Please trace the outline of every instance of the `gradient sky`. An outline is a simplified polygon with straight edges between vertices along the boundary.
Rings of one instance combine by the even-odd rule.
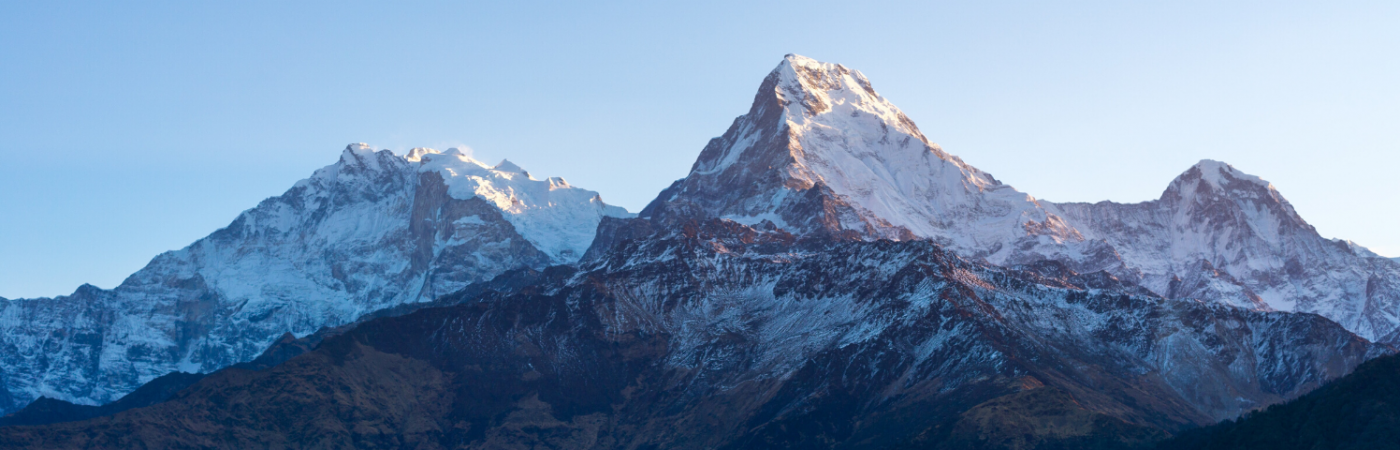
[[[109,289],[161,252],[180,248],[228,223],[239,213],[334,161],[347,143],[362,142],[399,152],[415,146],[466,146],[488,163],[507,157],[537,176],[560,176],[634,212],[687,170],[702,147],[748,108],[759,82],[789,52],[856,68],[946,150],[1036,198],[1058,201],[1142,201],[1157,198],[1171,179],[1202,158],[1218,159],[1271,181],[1324,236],[1351,239],[1388,256],[1400,256],[1400,2],[1121,2],[842,2],[692,2],[448,3],[250,2],[0,2],[0,296],[13,298],[69,294],[84,281]]]

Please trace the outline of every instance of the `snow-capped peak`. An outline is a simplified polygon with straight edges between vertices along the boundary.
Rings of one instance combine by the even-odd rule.
[[[347,145],[342,152],[339,162],[341,166],[364,166],[373,169],[380,168],[374,156],[375,150],[370,146],[364,143],[353,143]]]
[[[450,148],[445,151],[421,147],[411,149],[405,156],[397,156],[389,151],[378,151],[363,142],[347,145],[338,163],[318,170],[311,178],[330,179],[348,176],[369,176],[369,183],[399,167],[416,167],[416,173],[438,173],[451,197],[463,200],[478,197],[494,205],[525,239],[552,258],[555,263],[571,263],[577,260],[591,244],[596,226],[602,216],[621,217],[632,216],[624,208],[605,204],[597,192],[573,187],[561,177],[553,177],[543,180],[534,179],[528,172],[508,160],[493,166],[475,159],[459,148]],[[302,180],[297,186],[306,186],[311,180]]]
[[[1239,214],[1238,219],[1248,223],[1265,236],[1274,236],[1281,227],[1288,228],[1311,229],[1276,188],[1266,180],[1243,172],[1226,163],[1212,160],[1202,160],[1175,178],[1161,196],[1162,200],[1179,205],[1178,213],[1198,218],[1203,215],[1214,216],[1217,223],[1223,218],[1220,214]]]
[[[472,158],[458,149],[454,148],[442,153],[437,153],[429,149],[416,154],[421,159],[419,173],[439,173],[448,188],[448,194],[457,199],[481,198],[495,205],[522,236],[559,263],[571,263],[581,257],[592,241],[597,224],[602,216],[624,217],[631,216],[625,209],[603,203],[597,192],[573,187],[557,177],[537,181],[515,163],[505,160],[493,167]]]
[[[440,154],[441,152],[435,149],[422,147],[415,147],[410,150],[405,157],[408,161],[415,162],[421,161],[425,155],[434,154]]]
[[[1247,174],[1226,163],[1208,159],[1203,159],[1197,163],[1177,178],[1177,182],[1189,182],[1199,178],[1210,186],[1218,190],[1226,189],[1234,183],[1246,183],[1272,190],[1273,186],[1268,182],[1257,176]]]
[[[660,196],[642,214],[648,217],[672,213],[723,217],[743,223],[770,221],[793,232],[851,232],[867,238],[906,239],[916,237],[934,238],[982,256],[1011,248],[991,243],[1013,241],[1030,234],[1047,236],[1059,242],[1083,240],[1031,199],[931,143],[902,111],[879,94],[863,74],[839,64],[826,63],[796,55],[787,55],[763,81],[748,114],[739,117],[724,135],[711,141],[699,156],[689,175]]]
[[[507,172],[524,173],[525,171],[517,165],[513,163],[507,159],[503,159],[500,163],[493,167],[493,169],[498,171]]]
[[[1394,341],[1399,335],[1400,291],[1393,280],[1400,279],[1400,267],[1385,263],[1368,250],[1349,241],[1324,239],[1302,218],[1278,190],[1267,181],[1218,161],[1202,160],[1173,180],[1157,201],[1126,205],[1104,202],[1093,204],[1057,204],[1055,210],[1089,239],[1101,239],[1111,244],[1128,266],[1142,273],[1141,284],[1165,296],[1185,285],[1172,280],[1191,280],[1205,262],[1224,276],[1211,275],[1197,295],[1218,300],[1233,297],[1237,300],[1256,297],[1273,310],[1311,312],[1326,316],[1367,339]]]

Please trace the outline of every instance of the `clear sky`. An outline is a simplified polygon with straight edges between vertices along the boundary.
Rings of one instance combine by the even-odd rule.
[[[508,157],[537,176],[560,176],[634,212],[686,171],[702,147],[746,110],[762,77],[790,52],[860,69],[936,143],[1018,189],[1051,201],[1141,201],[1156,198],[1171,179],[1201,158],[1219,159],[1271,181],[1324,236],[1352,239],[1390,257],[1400,254],[1400,2],[925,2],[806,2],[361,2],[0,2],[0,297],[67,295],[84,281],[109,289],[161,252],[181,248],[336,159],[346,143],[362,142],[399,152],[415,146],[467,146],[486,162]]]

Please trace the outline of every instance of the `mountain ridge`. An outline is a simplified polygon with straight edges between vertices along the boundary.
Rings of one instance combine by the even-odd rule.
[[[1268,181],[1244,173],[1226,164],[1208,160],[1193,166],[1172,181],[1159,199],[1136,203],[1053,203],[1056,211],[1088,238],[1104,240],[1114,247],[1134,273],[1121,274],[1159,293],[1185,292],[1184,296],[1219,299],[1241,307],[1320,313],[1366,338],[1395,343],[1390,336],[1400,329],[1400,266],[1354,243],[1321,237]],[[1181,290],[1184,279],[1197,279],[1197,288]]]
[[[1029,440],[1050,443],[1085,438],[1114,440],[1092,431],[1147,436],[1214,421],[1303,393],[1392,348],[1368,342],[1317,315],[1260,311],[1125,292],[1133,287],[1104,274],[1076,274],[1051,261],[1032,272],[969,261],[926,240],[800,239],[782,230],[762,230],[718,218],[659,231],[652,238],[624,240],[601,257],[573,266],[555,266],[521,289],[482,291],[458,304],[372,320],[322,342],[316,349],[261,372],[231,368],[206,377],[171,401],[102,418],[36,427],[0,427],[0,444],[11,447],[154,445],[223,447],[344,445],[488,448],[513,445],[539,445],[558,448],[884,448],[903,444],[936,446],[999,426],[964,413],[1054,388],[1073,424]],[[938,431],[952,425],[959,431],[949,436]]]
[[[110,291],[85,284],[69,296],[0,301],[0,381],[12,400],[0,405],[0,412],[11,412],[41,395],[87,405],[109,402],[151,379],[173,371],[206,372],[254,358],[283,333],[310,334],[323,327],[350,323],[360,316],[397,305],[430,300],[518,267],[538,268],[577,260],[592,240],[595,223],[605,216],[630,216],[624,209],[603,203],[597,193],[569,186],[562,178],[535,180],[521,169],[497,170],[456,150],[414,149],[402,156],[353,143],[342,151],[339,160],[293,185],[285,194],[264,200],[222,228],[180,250],[162,253]]]

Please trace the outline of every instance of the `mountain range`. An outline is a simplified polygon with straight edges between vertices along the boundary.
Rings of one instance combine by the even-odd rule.
[[[1172,181],[1159,199],[1136,204],[1047,202],[1020,192],[934,145],[858,71],[789,54],[761,83],[750,110],[704,147],[692,169],[635,216],[557,178],[538,181],[508,161],[490,167],[453,150],[416,149],[403,156],[352,144],[338,161],[185,249],[164,254],[111,291],[85,285],[69,297],[0,301],[6,411],[43,397],[84,404],[106,403],[167,372],[214,372],[157,404],[80,422],[0,428],[0,442],[13,446],[349,446],[617,448],[1028,448],[1047,446],[1141,448],[1187,428],[1210,424],[1302,395],[1400,344],[1400,265],[1351,242],[1322,238],[1269,183],[1217,161],[1201,161]],[[318,339],[285,363],[254,369],[230,366],[255,358],[287,332]]]
[[[1005,266],[1057,260],[1083,273],[1103,270],[1166,297],[1207,299],[1257,309],[1319,313],[1372,341],[1393,342],[1400,338],[1400,266],[1352,242],[1322,238],[1270,183],[1217,161],[1203,160],[1172,181],[1158,200],[1135,204],[1047,202],[1017,191],[932,144],[906,115],[874,91],[869,81],[857,71],[792,55],[765,79],[750,111],[705,147],[690,174],[664,191],[640,215],[664,219],[705,213],[751,225],[766,220],[797,233],[847,234],[866,239],[929,239],[962,255]]]

